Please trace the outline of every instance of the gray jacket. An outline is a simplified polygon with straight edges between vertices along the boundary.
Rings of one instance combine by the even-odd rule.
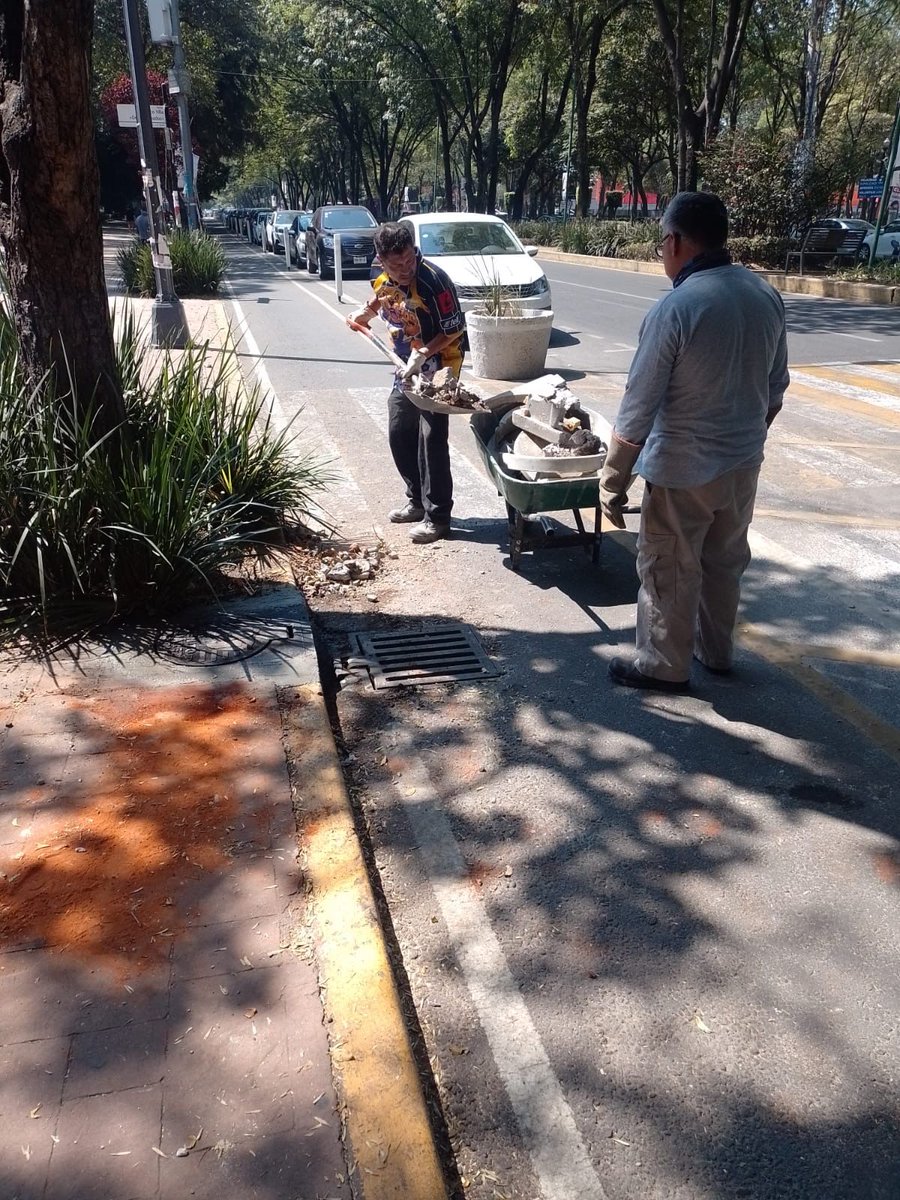
[[[693,273],[655,305],[645,317],[615,428],[621,439],[644,446],[635,468],[648,482],[667,487],[700,486],[733,469],[762,463],[768,412],[779,410],[789,381],[784,306],[779,293],[743,266],[725,265]]]

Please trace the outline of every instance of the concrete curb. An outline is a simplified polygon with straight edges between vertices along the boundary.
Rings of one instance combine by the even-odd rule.
[[[782,293],[848,300],[858,303],[873,305],[900,306],[900,286],[839,280],[812,276],[794,276],[779,272],[759,270],[758,274]],[[614,270],[657,275],[664,275],[663,265],[652,262],[568,253],[540,246],[538,258],[547,260]]]
[[[282,690],[283,732],[298,810],[313,920],[317,933],[316,958],[320,967],[332,1055],[359,1187],[365,1200],[447,1200],[448,1192],[388,955],[320,687],[310,685]]]

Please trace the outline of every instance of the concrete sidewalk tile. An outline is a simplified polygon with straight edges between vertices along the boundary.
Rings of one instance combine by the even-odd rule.
[[[280,965],[281,951],[289,939],[289,930],[281,916],[249,917],[243,920],[194,927],[175,939],[173,950],[173,980],[191,980],[215,975],[238,974],[250,969]]]
[[[0,1044],[6,1045],[29,1041],[55,1034],[65,1034],[112,1028],[165,1017],[168,1007],[169,968],[151,978],[146,976],[129,983],[115,981],[80,964],[67,963],[57,954],[41,950],[0,954],[0,1011],[4,1015],[0,1030]]]
[[[188,926],[218,924],[254,917],[277,916],[283,907],[278,895],[273,859],[270,854],[240,856],[215,873],[215,878],[210,872],[202,881],[184,886],[178,899],[179,918]]]
[[[58,1200],[155,1200],[158,1190],[160,1158],[152,1147],[159,1147],[161,1120],[162,1086],[157,1085],[77,1099],[62,1103],[57,1130],[58,1143],[54,1145],[48,1175],[47,1197]]]
[[[308,1138],[298,1138],[294,1133],[216,1142],[209,1141],[205,1131],[198,1148],[186,1157],[162,1159],[160,1167],[160,1200],[266,1200],[350,1200],[351,1192],[347,1178],[348,1172],[339,1144],[326,1128]]]
[[[167,1033],[167,1021],[159,1019],[134,1023],[112,1029],[97,1030],[72,1036],[68,1070],[63,1091],[64,1100],[150,1085],[161,1082],[164,1074]]]
[[[43,1197],[47,1170],[50,1161],[69,1049],[69,1038],[60,1037],[22,1043],[0,1049],[0,1180],[0,1195],[27,1199]]]
[[[173,990],[173,1011],[182,1012],[186,1031],[178,1042],[169,1042],[165,1083],[163,1149],[171,1153],[190,1135],[191,1129],[202,1126],[212,1142],[292,1130],[296,1125],[294,1092],[287,1054],[288,1019],[279,984],[280,968],[228,976],[218,976],[177,984]]]

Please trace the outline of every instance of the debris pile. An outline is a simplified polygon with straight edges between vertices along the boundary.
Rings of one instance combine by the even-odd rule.
[[[371,585],[381,565],[383,555],[380,549],[364,548],[357,544],[336,546],[323,541],[298,548],[292,554],[292,569],[296,583],[308,597],[331,593],[350,593],[362,585]],[[367,596],[374,604],[377,597]]]
[[[488,411],[487,407],[476,393],[468,389],[458,381],[450,368],[442,368],[435,373],[431,380],[427,380],[420,376],[415,380],[414,391],[427,399],[468,411]]]

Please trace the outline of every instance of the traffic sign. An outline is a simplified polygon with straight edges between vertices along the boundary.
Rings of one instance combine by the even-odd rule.
[[[861,179],[858,184],[858,195],[860,199],[881,198],[884,182],[884,177],[871,177],[869,178]]]
[[[136,128],[138,124],[136,108],[134,104],[117,104],[118,124],[124,128]],[[153,128],[166,129],[166,114],[164,105],[150,105]]]

